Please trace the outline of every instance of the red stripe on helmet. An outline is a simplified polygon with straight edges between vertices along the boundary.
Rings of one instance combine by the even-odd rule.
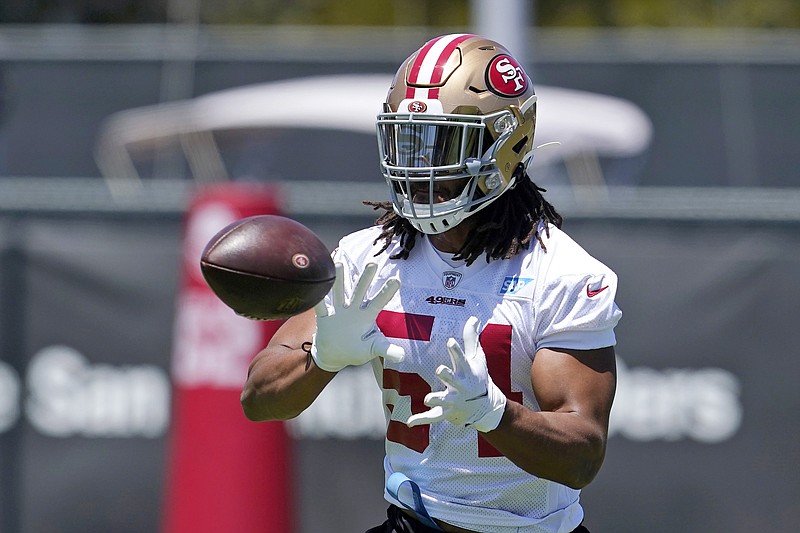
[[[424,84],[426,85],[438,83],[442,80],[445,65],[455,49],[464,41],[475,36],[470,34],[456,36],[444,36],[438,37],[429,41],[421,48],[413,62],[409,72],[407,81],[409,85]],[[430,61],[429,55],[431,50],[441,39],[449,39],[449,41],[439,55],[431,72],[430,79],[420,80],[420,72],[426,60]],[[415,92],[416,88],[409,86],[406,92],[406,98],[423,98],[425,97]],[[429,89],[427,98],[437,98],[439,93],[438,89]]]
[[[474,37],[475,35],[467,34],[452,40],[444,49],[438,58],[437,63],[432,72],[430,84],[437,84],[441,82],[444,71],[444,66],[458,46],[467,39]],[[438,99],[439,89],[435,88],[429,91],[429,99]]]
[[[428,53],[435,43],[439,41],[442,37],[438,37],[427,42],[420,50],[415,59],[409,72],[407,81],[409,85],[417,83],[417,79],[423,62]],[[414,87],[407,87],[406,98],[414,98]]]
[[[474,35],[463,35],[451,41],[443,50],[439,57],[431,75],[430,84],[435,84],[441,81],[444,71],[444,67],[447,62],[455,50],[461,43],[470,38]]]

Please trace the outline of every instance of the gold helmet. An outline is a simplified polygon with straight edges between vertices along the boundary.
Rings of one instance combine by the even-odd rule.
[[[428,42],[404,61],[396,74],[377,122],[377,128],[382,172],[388,183],[395,211],[423,233],[434,234],[446,231],[489,204],[513,186],[518,165],[527,163],[533,148],[536,111],[536,98],[532,84],[520,65],[501,44],[476,35],[453,34],[438,37]],[[437,202],[434,193],[437,183],[443,180],[463,180],[465,185],[461,194],[450,200]],[[419,190],[423,190],[428,200],[421,203]]]

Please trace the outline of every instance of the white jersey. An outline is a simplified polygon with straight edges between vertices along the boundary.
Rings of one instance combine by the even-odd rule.
[[[428,392],[445,389],[434,373],[439,365],[451,365],[445,342],[452,337],[461,342],[464,324],[471,315],[480,319],[480,341],[493,382],[512,400],[539,411],[532,388],[530,371],[535,352],[544,347],[592,349],[615,345],[614,328],[622,314],[614,303],[617,276],[556,227],[549,226],[549,236],[539,227],[547,252],[537,245],[509,260],[476,260],[471,266],[444,260],[425,237],[419,236],[408,260],[393,260],[388,257],[399,250],[397,242],[376,257],[383,241],[373,245],[381,230],[375,226],[344,237],[333,257],[344,265],[346,295],[348,299],[367,262],[379,264],[369,298],[391,278],[401,279],[401,288],[380,314],[376,323],[391,342],[404,347],[406,356],[400,364],[373,362],[376,377],[382,389],[387,419],[385,476],[400,471],[420,487],[425,507],[432,517],[475,531],[497,533],[523,532],[552,533],[572,531],[583,519],[578,490],[531,475],[512,463],[486,442],[475,429],[456,426],[447,421],[410,428],[404,423],[413,414],[428,410],[422,401]],[[386,500],[398,504],[387,491]]]

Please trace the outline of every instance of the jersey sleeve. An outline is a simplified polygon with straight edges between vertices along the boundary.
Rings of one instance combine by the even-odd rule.
[[[374,239],[374,228],[370,228],[347,235],[341,239],[331,255],[334,262],[342,264],[344,278],[343,283],[344,296],[346,301],[350,300],[355,286],[363,271],[363,265],[371,261],[375,261],[372,243]],[[333,312],[332,291],[329,291],[324,300],[329,313]]]
[[[331,255],[332,259],[335,264],[341,264],[343,269],[344,276],[343,285],[345,298],[349,300],[352,290],[352,283],[349,282],[353,277],[354,266],[346,249],[340,240],[339,244],[334,250]],[[324,302],[329,314],[334,313],[333,298],[333,289],[331,289],[325,297]]]
[[[617,283],[617,277],[611,270],[599,273],[567,274],[548,281],[541,289],[537,305],[535,323],[535,335],[536,349],[547,348],[561,348],[581,350],[596,349],[616,345],[614,329],[623,314],[615,302]]]

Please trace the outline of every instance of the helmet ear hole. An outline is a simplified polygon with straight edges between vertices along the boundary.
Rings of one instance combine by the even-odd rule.
[[[527,143],[528,141],[528,136],[524,136],[521,140],[516,143],[512,148],[513,151],[518,155],[520,154]]]

